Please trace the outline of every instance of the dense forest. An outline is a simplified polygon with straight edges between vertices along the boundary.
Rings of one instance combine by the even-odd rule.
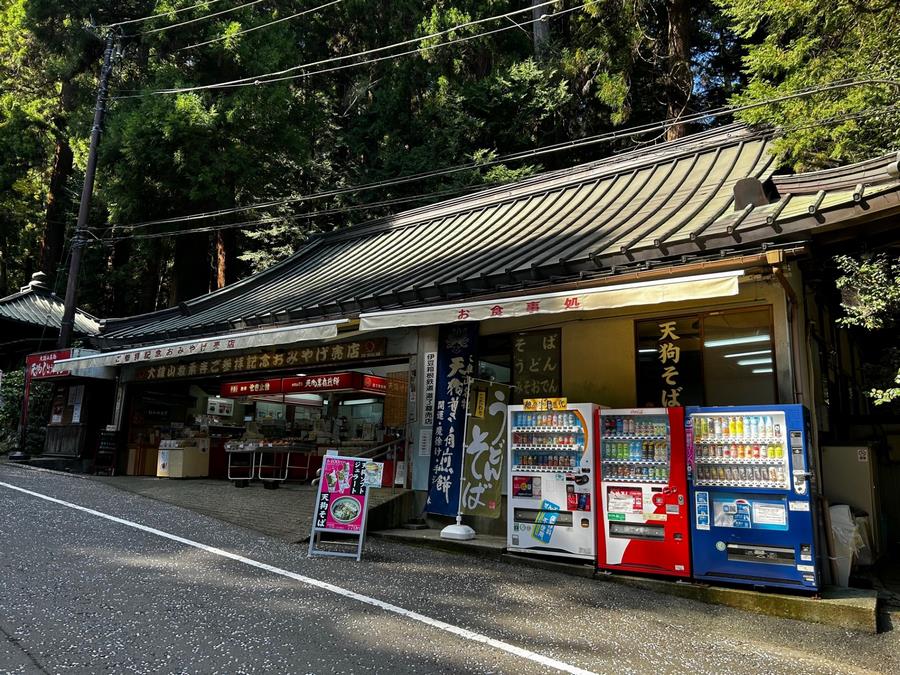
[[[890,0],[629,0],[514,0],[103,0],[0,0],[0,296],[13,292],[35,271],[43,270],[61,293],[83,178],[106,36],[113,34],[114,53],[87,252],[79,304],[99,316],[123,316],[160,308],[225,285],[290,254],[310,233],[342,227],[487,185],[573,164],[729,121],[733,117],[696,114],[852,80],[867,82],[745,110],[737,118],[784,128],[778,147],[784,169],[802,170],[857,160],[900,147],[896,81],[900,79],[900,5]],[[665,119],[687,120],[640,136],[513,160],[503,159],[515,153]],[[429,171],[438,175],[398,180]]]

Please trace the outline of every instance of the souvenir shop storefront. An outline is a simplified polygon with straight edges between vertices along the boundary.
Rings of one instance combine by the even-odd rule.
[[[322,456],[328,451],[378,457],[387,462],[386,481],[405,482],[407,469],[404,461],[411,352],[415,350],[416,332],[402,331],[386,336],[353,335],[343,339],[335,330],[325,332],[332,338],[299,341],[297,332],[255,333],[256,343],[295,338],[291,342],[241,349],[242,335],[167,344],[98,356],[120,369],[120,383],[116,404],[118,427],[117,473],[150,476],[227,478],[229,449],[254,447],[271,474],[293,480],[311,481]],[[166,474],[166,460],[177,452],[201,458],[189,468]],[[89,365],[77,360],[75,369]]]

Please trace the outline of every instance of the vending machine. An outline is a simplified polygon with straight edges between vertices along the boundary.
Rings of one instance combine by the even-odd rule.
[[[800,405],[759,406],[687,408],[687,435],[689,449],[692,516],[692,545],[694,577],[698,579],[817,591],[820,583],[816,562],[817,550],[813,476],[808,448],[807,411]]]
[[[567,404],[565,409],[550,411],[528,411],[522,406],[510,406],[508,508],[508,550],[512,551],[578,558],[593,561],[595,556],[594,516],[596,504],[592,471],[595,439],[594,420],[597,407],[593,404]]]
[[[597,527],[597,564],[600,569],[641,572],[686,577],[690,575],[689,514],[684,435],[684,408],[606,409],[598,411],[599,447],[598,495],[602,524]]]

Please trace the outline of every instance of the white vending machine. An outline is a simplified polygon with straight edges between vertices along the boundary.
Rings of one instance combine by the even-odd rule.
[[[510,406],[508,502],[508,551],[570,557],[593,561],[595,557],[595,515],[597,506],[594,491],[593,457],[596,434],[595,425],[596,404],[567,404],[564,409],[543,411],[526,410],[523,406]]]

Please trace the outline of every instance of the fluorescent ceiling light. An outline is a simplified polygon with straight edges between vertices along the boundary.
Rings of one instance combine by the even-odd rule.
[[[757,374],[770,373],[774,372],[772,368],[757,368],[759,369],[754,369],[753,368],[752,373]]]
[[[771,358],[758,358],[754,359],[746,359],[738,360],[737,365],[744,366],[761,365],[770,364],[773,362]]]
[[[720,339],[712,340],[708,340],[704,343],[706,347],[723,347],[737,345],[758,343],[770,341],[770,337],[767,333],[763,335],[760,335]]]
[[[724,355],[725,358],[738,358],[743,357],[764,355],[771,354],[771,349],[766,350],[754,351],[749,352],[733,353]]]
[[[639,349],[638,352],[641,353],[656,353],[657,349],[650,348],[646,348],[644,349]]]
[[[340,404],[346,406],[357,405],[370,404],[378,402],[378,400],[373,398],[366,399],[359,399],[346,401]]]

